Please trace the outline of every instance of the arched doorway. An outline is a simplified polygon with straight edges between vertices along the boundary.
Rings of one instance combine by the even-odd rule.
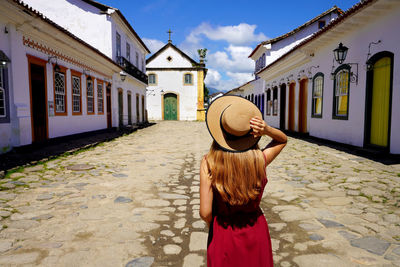
[[[177,120],[178,118],[178,106],[177,95],[173,93],[168,93],[163,95],[163,119],[166,120]]]
[[[286,106],[286,85],[284,82],[280,87],[280,129],[285,129]]]
[[[307,79],[304,79],[300,80],[299,92],[299,96],[298,119],[298,131],[302,133],[306,133],[307,131],[307,82],[308,84]]]
[[[290,131],[294,131],[295,129],[295,89],[295,84],[294,82],[289,84],[289,105],[288,128]]]
[[[365,133],[365,137],[364,144],[386,149],[389,149],[390,141],[390,129],[392,98],[393,63],[393,53],[385,51],[376,54],[369,59],[367,63],[368,68],[367,73],[366,96],[366,110]]]
[[[107,104],[106,102],[107,116],[107,128],[111,128],[112,126],[112,118],[111,101],[111,85],[112,84],[108,83],[106,89],[106,98]]]
[[[120,88],[119,87],[118,94],[118,106],[119,122],[119,127],[122,127],[123,125],[123,90]]]

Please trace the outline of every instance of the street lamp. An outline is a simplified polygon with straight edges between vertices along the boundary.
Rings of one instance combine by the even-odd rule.
[[[341,43],[340,43],[338,47],[337,48],[333,50],[334,54],[334,57],[336,61],[340,64],[341,64],[345,61],[347,54],[348,48]]]
[[[120,74],[121,81],[124,82],[126,78],[127,74],[123,71],[122,71],[118,74]]]

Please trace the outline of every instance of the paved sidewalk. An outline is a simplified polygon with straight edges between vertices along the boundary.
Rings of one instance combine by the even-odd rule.
[[[207,229],[199,217],[199,163],[202,156],[208,151],[211,140],[203,122],[160,122],[153,126],[119,138],[83,152],[31,167],[0,180],[0,265],[53,266],[205,266]],[[286,148],[267,170],[269,179],[262,202],[262,206],[270,227],[276,266],[392,266],[400,263],[400,165],[385,165],[326,147],[291,138]],[[269,138],[263,137],[261,144],[267,144]]]

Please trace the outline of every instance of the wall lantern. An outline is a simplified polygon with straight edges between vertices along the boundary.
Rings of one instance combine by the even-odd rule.
[[[120,74],[121,81],[124,82],[126,78],[127,74],[123,71],[122,71],[118,74]]]
[[[340,64],[342,64],[345,60],[347,55],[348,49],[348,48],[341,43],[340,43],[338,47],[337,48],[333,50],[334,54],[334,57],[336,61]]]
[[[334,68],[335,70],[334,61],[335,61],[341,65],[345,60],[347,55],[348,49],[348,48],[341,43],[340,43],[338,47],[337,48],[333,50],[334,55],[334,59],[332,64],[331,79],[333,80],[335,77]],[[350,66],[355,66],[356,70],[356,73],[350,70],[350,82],[358,84],[358,63],[345,63]]]
[[[311,80],[312,80],[313,76],[312,73],[312,69],[315,68],[315,69],[319,68],[319,65],[315,66],[310,66],[308,69],[308,79]]]
[[[7,65],[7,63],[12,62],[10,60],[2,50],[0,50],[0,68],[5,68]]]
[[[90,70],[88,69],[84,69],[83,72],[83,74],[88,76],[87,79],[87,81],[92,81],[92,77],[90,75]]]
[[[53,64],[55,64],[53,69],[55,73],[56,72],[60,72],[61,69],[58,64],[57,56],[49,56],[48,59],[48,63]],[[54,59],[56,60],[53,60]]]

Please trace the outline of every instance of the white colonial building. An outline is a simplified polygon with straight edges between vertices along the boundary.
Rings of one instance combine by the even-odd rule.
[[[145,59],[150,52],[141,39],[123,15],[120,10],[91,0],[24,0],[27,3],[50,19],[97,49],[122,67],[126,77],[121,77],[120,73],[117,72],[113,74],[111,82],[113,88],[111,97],[112,105],[113,126],[118,126],[129,125],[146,121],[146,91],[147,81]]]
[[[131,118],[133,122],[145,120],[145,91],[147,80],[145,73],[144,56],[148,51],[144,45],[137,51],[142,51],[142,62],[138,55],[139,68],[132,68],[122,57],[123,49],[118,48],[118,38],[112,39],[119,32],[121,42],[131,43],[140,46],[140,38],[134,35],[117,11],[114,15],[102,14],[102,5],[91,1],[72,1],[75,7],[79,6],[83,15],[103,16],[104,24],[110,22],[109,46],[113,47],[107,54],[102,46],[96,47],[87,41],[83,33],[79,37],[49,18],[57,12],[50,10],[46,16],[24,3],[14,0],[6,0],[0,2],[0,63],[0,90],[0,153],[8,151],[13,147],[21,146],[58,137],[100,130],[118,126],[120,121],[127,125],[128,121],[129,94],[131,100],[136,96],[136,114],[132,111]],[[67,1],[51,1],[53,9],[62,14],[68,13]],[[35,5],[41,3],[40,8],[45,8],[47,1],[32,1]],[[121,71],[132,73],[132,75],[120,76]],[[84,24],[91,19],[81,19],[79,23]],[[132,54],[135,54],[136,46],[132,46]],[[118,58],[115,49],[120,50]],[[122,116],[118,114],[119,109],[123,112]],[[130,68],[137,72],[129,72]],[[98,23],[93,32],[99,27]]]
[[[147,103],[148,116],[150,120],[205,120],[204,99],[204,81],[207,70],[203,62],[198,63],[179,49],[170,41],[147,60],[147,74],[149,78],[148,88]]]
[[[277,119],[277,107],[276,102],[278,93],[276,88],[273,90],[266,90],[270,85],[267,84],[265,80],[261,79],[257,74],[262,68],[276,60],[299,43],[313,34],[338,17],[338,16],[344,12],[336,6],[315,17],[302,25],[291,31],[275,38],[259,43],[248,57],[254,61],[255,67],[254,71],[255,79],[252,80],[234,89],[227,94],[234,94],[243,96],[250,100],[258,106],[262,113],[267,117],[270,122],[275,122]]]
[[[327,25],[299,43],[274,61],[269,63],[256,74],[265,81],[267,95],[270,91],[277,108],[272,110],[276,115],[274,120],[269,115],[265,118],[272,126],[293,131],[305,133],[317,137],[351,145],[400,155],[400,121],[397,116],[400,112],[400,106],[396,105],[396,100],[400,98],[400,70],[398,58],[400,54],[400,35],[395,34],[400,24],[400,2],[387,0],[366,0],[358,3]]]

